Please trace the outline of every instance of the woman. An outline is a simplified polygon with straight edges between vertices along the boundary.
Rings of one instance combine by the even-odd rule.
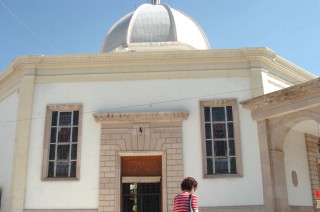
[[[188,177],[184,179],[181,184],[181,188],[182,192],[175,197],[174,200],[174,212],[188,212],[190,211],[199,212],[198,207],[198,200],[196,195],[194,195],[195,190],[196,191],[198,183],[197,182],[194,178],[190,177]],[[191,209],[190,210],[190,205],[193,208]],[[191,200],[191,205],[190,203]]]

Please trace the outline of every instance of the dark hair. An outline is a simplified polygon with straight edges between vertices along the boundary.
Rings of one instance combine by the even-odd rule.
[[[181,184],[181,190],[184,191],[191,191],[193,187],[195,191],[196,190],[198,185],[197,181],[192,177],[188,177],[184,179]]]

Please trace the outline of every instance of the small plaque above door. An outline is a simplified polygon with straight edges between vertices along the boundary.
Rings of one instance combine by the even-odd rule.
[[[126,157],[121,157],[121,175],[124,176],[161,176],[162,168],[162,157],[160,156],[124,156]]]

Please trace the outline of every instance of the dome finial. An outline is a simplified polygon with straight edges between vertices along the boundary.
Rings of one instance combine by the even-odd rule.
[[[159,5],[160,4],[160,0],[152,0],[151,4],[152,3],[154,5]]]

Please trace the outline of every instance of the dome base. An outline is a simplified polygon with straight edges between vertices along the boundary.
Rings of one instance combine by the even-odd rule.
[[[180,42],[143,42],[139,43],[134,43],[124,44],[119,46],[109,53],[122,52],[144,52],[163,51],[168,51],[187,50],[194,50],[197,48],[194,48],[184,43]]]

